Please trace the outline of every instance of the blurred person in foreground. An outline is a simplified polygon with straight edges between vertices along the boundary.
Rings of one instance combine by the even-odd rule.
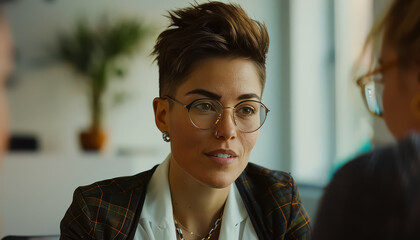
[[[420,66],[420,0],[394,0],[382,20],[374,26],[366,41],[366,46],[371,46],[380,49],[378,62],[379,66],[356,81],[360,87],[367,107],[372,114],[383,117],[389,130],[398,141],[394,144],[376,149],[351,161],[337,171],[331,182],[327,187],[320,205],[315,222],[313,240],[330,239],[419,239],[420,219]],[[366,54],[366,47],[362,54]]]
[[[11,33],[5,18],[2,13],[0,4],[0,166],[1,164],[1,160],[7,147],[8,133],[8,116],[6,99],[5,92],[6,79],[8,78],[11,73],[13,65],[13,51]]]
[[[309,218],[302,205],[296,185],[290,175],[283,172],[270,170],[248,162],[250,154],[269,110],[261,101],[265,82],[265,63],[269,40],[265,25],[251,19],[239,5],[210,2],[199,5],[194,3],[191,7],[169,12],[170,26],[159,35],[154,50],[159,68],[159,96],[153,100],[156,125],[162,133],[163,140],[171,144],[171,152],[165,161],[157,167],[134,176],[107,180],[76,189],[72,203],[61,223],[61,239],[229,239],[308,239],[310,233]]]

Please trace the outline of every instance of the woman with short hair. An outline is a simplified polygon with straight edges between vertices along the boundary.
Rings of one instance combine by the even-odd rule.
[[[135,176],[104,181],[76,189],[73,202],[61,223],[61,239],[69,239],[245,239],[308,239],[310,234],[309,219],[302,205],[296,185],[290,175],[283,172],[269,170],[249,162],[249,157],[269,111],[261,101],[265,82],[265,64],[269,43],[266,26],[249,18],[239,5],[209,2],[169,12],[170,26],[158,36],[154,51],[159,68],[159,96],[153,100],[156,125],[162,133],[163,140],[170,144],[171,152],[165,161],[157,167]]]

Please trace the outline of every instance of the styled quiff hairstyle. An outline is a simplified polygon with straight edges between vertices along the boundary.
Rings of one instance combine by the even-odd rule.
[[[400,66],[406,66],[414,62],[419,60],[420,56],[420,0],[393,0],[388,9],[380,20],[374,25],[367,38],[364,49],[362,53],[362,58],[369,46],[372,46],[374,53],[378,54],[381,45],[385,44],[395,48],[398,54],[398,61]],[[373,58],[372,59],[371,65],[374,65]]]
[[[269,37],[265,25],[250,18],[240,6],[235,4],[226,4],[219,2],[211,2],[203,4],[192,4],[191,7],[170,11],[168,17],[171,21],[169,27],[159,35],[152,54],[156,56],[159,69],[159,96],[171,95],[175,93],[177,88],[184,82],[195,66],[200,61],[212,57],[220,56],[225,57],[241,57],[252,60],[255,64],[260,78],[262,89],[264,88],[265,82],[265,69],[266,55],[269,45]]]

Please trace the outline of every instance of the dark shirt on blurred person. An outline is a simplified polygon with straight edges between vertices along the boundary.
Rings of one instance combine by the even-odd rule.
[[[412,133],[395,144],[380,148],[354,159],[339,169],[326,189],[318,211],[313,234],[313,240],[346,239],[419,239],[420,219],[420,134]]]

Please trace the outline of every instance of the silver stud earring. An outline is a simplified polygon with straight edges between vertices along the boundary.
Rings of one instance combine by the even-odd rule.
[[[165,142],[170,142],[170,136],[168,132],[166,131],[162,133],[162,137]]]

